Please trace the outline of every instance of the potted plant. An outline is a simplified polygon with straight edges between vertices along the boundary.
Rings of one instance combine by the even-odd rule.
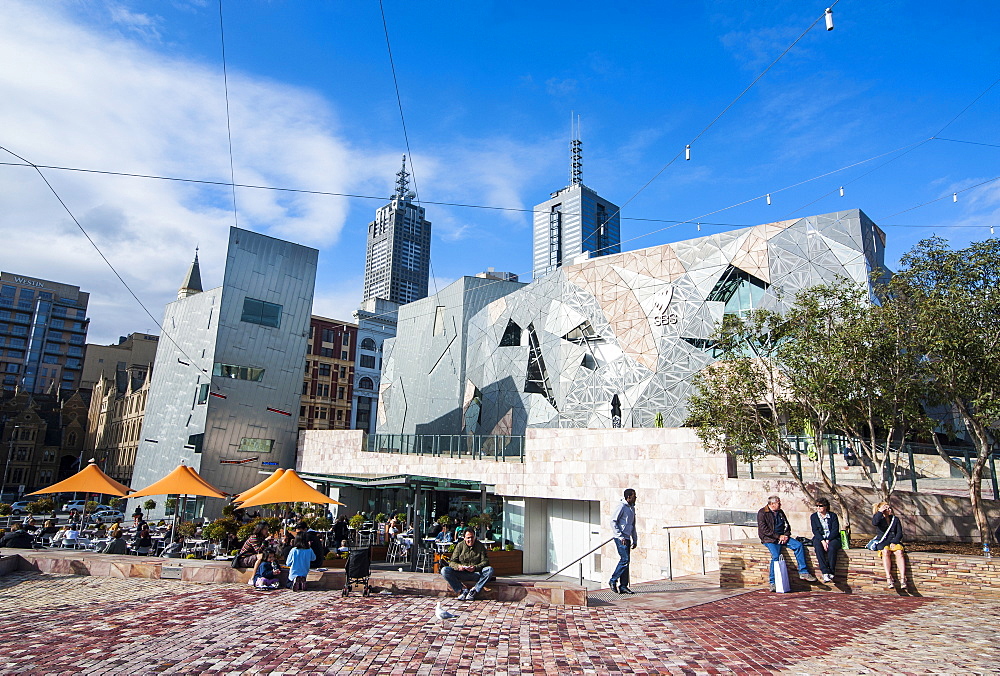
[[[449,515],[445,514],[445,515],[439,517],[436,521],[437,524],[441,525],[445,525],[452,526],[453,520]]]
[[[357,531],[363,526],[364,521],[364,517],[360,514],[356,514],[348,519],[348,523],[350,528]]]
[[[9,516],[12,512],[12,505],[9,503],[0,503],[0,516]]]
[[[149,512],[155,509],[157,505],[156,501],[151,499],[147,499],[142,505],[146,512],[147,519]]]

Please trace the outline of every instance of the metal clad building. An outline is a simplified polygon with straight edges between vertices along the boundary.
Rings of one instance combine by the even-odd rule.
[[[313,296],[318,252],[310,248],[231,227],[223,286],[202,292],[182,288],[180,298],[167,306],[163,325],[165,332],[157,353],[132,483],[138,489],[159,479],[183,462],[195,468],[205,479],[224,492],[239,493],[258,481],[263,462],[275,462],[282,467],[294,467],[300,393]],[[208,515],[221,511],[221,501],[208,501]]]

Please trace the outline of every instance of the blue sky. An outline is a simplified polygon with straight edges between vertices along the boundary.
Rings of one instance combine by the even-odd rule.
[[[530,265],[530,208],[567,183],[570,113],[582,115],[585,183],[622,208],[623,249],[641,248],[747,225],[859,207],[888,232],[890,264],[922,237],[940,234],[957,246],[990,236],[990,224],[1000,227],[1000,180],[967,189],[1000,175],[1000,83],[941,131],[1000,76],[999,10],[995,3],[868,2],[841,0],[834,8],[836,29],[827,33],[821,21],[693,144],[691,162],[676,161],[641,189],[826,9],[824,2],[574,3],[384,2],[420,199],[510,208],[506,211],[425,205],[434,228],[432,264],[437,287],[490,266],[527,275]],[[227,181],[229,165],[217,2],[4,1],[0,15],[0,144],[38,164]],[[237,182],[374,196],[388,195],[405,147],[378,2],[225,1],[224,6],[234,171]],[[221,282],[227,228],[234,223],[229,189],[48,170],[45,175],[154,315],[173,297],[196,245],[200,247],[206,286]],[[87,244],[36,174],[22,167],[0,166],[0,230],[6,242],[0,261],[3,270],[74,283],[91,292],[92,343],[155,327]],[[321,249],[315,312],[347,320],[360,299],[366,226],[381,201],[239,189],[237,195],[240,225]]]

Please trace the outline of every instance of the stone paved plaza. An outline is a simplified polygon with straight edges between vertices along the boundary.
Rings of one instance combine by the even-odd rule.
[[[999,604],[920,598],[809,593],[779,595],[756,591],[679,609],[677,593],[661,608],[652,596],[630,603],[577,608],[482,601],[448,604],[460,617],[442,624],[433,618],[434,599],[402,596],[341,597],[339,592],[257,592],[245,586],[55,575],[19,572],[0,577],[0,673],[19,674],[231,674],[254,673],[502,674],[805,673],[997,673],[1000,669],[1000,608]]]

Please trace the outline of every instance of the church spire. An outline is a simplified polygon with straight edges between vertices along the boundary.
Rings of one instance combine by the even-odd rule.
[[[198,255],[198,249],[196,248],[194,259],[188,271],[187,275],[178,292],[177,298],[181,299],[203,292]]]

